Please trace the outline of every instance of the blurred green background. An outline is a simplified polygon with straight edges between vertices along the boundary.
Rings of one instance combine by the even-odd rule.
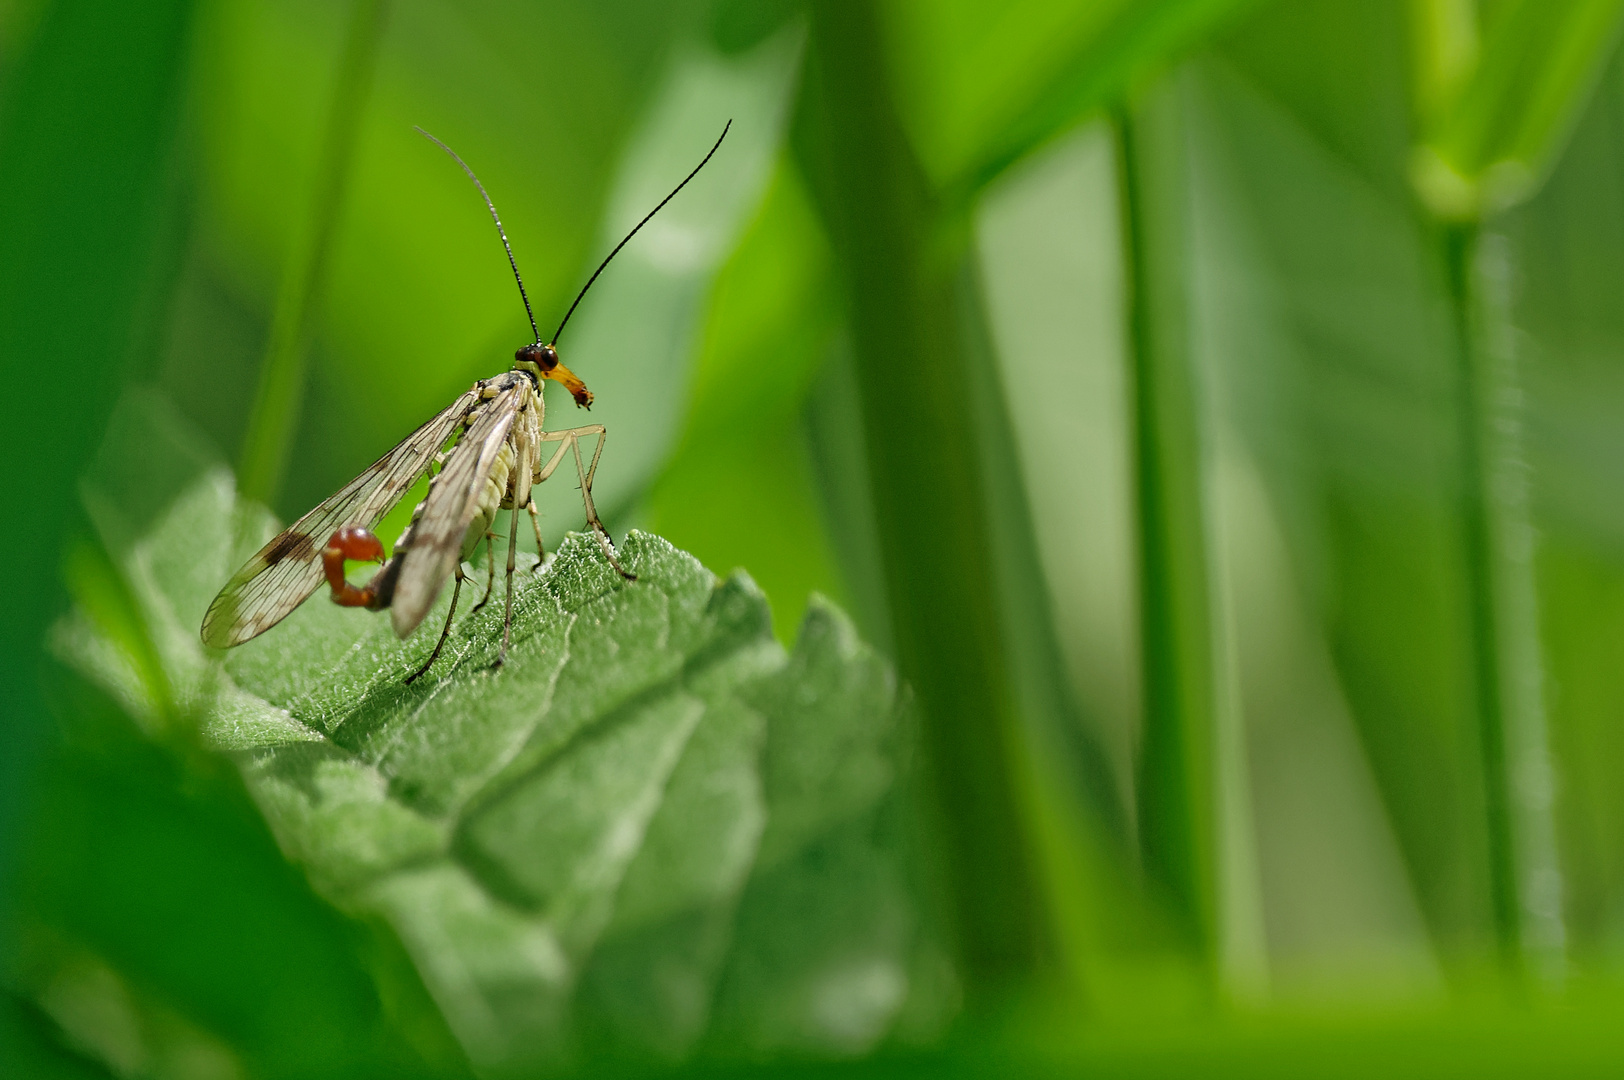
[[[796,1072],[1136,1075],[1616,1075],[1624,1057],[1624,354],[1624,1],[1606,0],[690,0],[668,3],[397,0],[12,0],[0,4],[0,403],[10,440],[0,658],[6,748],[0,752],[0,1071],[19,1076],[458,1076],[480,1068],[389,924],[336,908],[283,858],[230,759],[131,723],[44,644],[71,602],[144,641],[116,548],[147,532],[205,461],[233,464],[242,491],[291,521],[530,339],[510,275],[477,194],[413,124],[447,141],[477,170],[500,209],[544,333],[611,245],[734,123],[717,158],[606,271],[558,344],[611,433],[594,490],[612,530],[657,532],[720,574],[743,567],[771,600],[774,633],[792,646],[814,592],[832,598],[911,687],[917,736],[916,901],[943,940],[941,993],[925,1021],[900,1005],[854,1037],[812,1027],[774,1043],[719,1031],[657,1061],[604,1049],[616,1068]],[[537,493],[551,537],[579,525],[578,495],[565,483]],[[164,679],[157,653],[135,645],[143,679]],[[161,416],[162,440],[118,418]],[[575,413],[550,386],[551,427]]]

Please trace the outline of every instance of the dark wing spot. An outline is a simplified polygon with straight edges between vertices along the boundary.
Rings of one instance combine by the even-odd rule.
[[[265,554],[266,567],[273,567],[291,555],[304,561],[314,555],[314,546],[309,535],[288,530],[277,537],[268,548]]]

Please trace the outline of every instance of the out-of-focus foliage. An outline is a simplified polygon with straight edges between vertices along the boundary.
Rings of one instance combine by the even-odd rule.
[[[1624,345],[1624,85],[1618,0],[687,0],[672,4],[410,0],[363,2],[22,0],[0,6],[0,381],[16,451],[0,641],[10,753],[0,756],[0,1051],[32,1075],[151,1077],[510,1075],[605,1068],[853,1071],[1484,1075],[1617,1071],[1618,942],[1624,939],[1624,664],[1624,517],[1619,511]],[[717,158],[609,267],[558,343],[597,397],[590,419],[550,393],[548,425],[607,424],[597,499],[643,579],[623,588],[573,539],[544,576],[520,570],[518,655],[501,676],[485,674],[500,605],[459,621],[442,671],[413,689],[396,678],[428,645],[319,602],[227,658],[202,654],[196,615],[268,518],[231,491],[250,428],[289,452],[269,513],[287,520],[333,490],[474,379],[498,372],[532,335],[478,193],[413,124],[447,141],[476,169],[500,208],[544,338],[602,257],[733,120]],[[258,390],[278,313],[317,265],[282,403]],[[562,473],[539,492],[550,549],[580,522],[579,497]]]
[[[1614,0],[1577,0],[1557,3],[1519,2],[1499,5],[1480,20],[1463,5],[1444,0],[1421,0],[1414,5],[1415,84],[1419,118],[1426,139],[1414,165],[1416,186],[1433,211],[1446,216],[1466,216],[1503,209],[1524,197],[1543,179],[1616,44],[1623,7]]]
[[[1006,166],[1074,125],[1079,117],[1112,101],[1127,87],[1161,70],[1168,61],[1257,0],[1117,0],[1080,4],[1041,1],[1007,4],[902,1],[884,7],[900,112],[924,168],[937,185],[970,194]]]

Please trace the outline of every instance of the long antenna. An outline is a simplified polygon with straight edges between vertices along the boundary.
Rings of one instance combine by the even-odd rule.
[[[731,126],[731,119],[729,119],[717,141],[697,166],[619,242],[593,273],[573,302],[550,341],[554,345],[577,306],[607,265],[641,228],[681,191],[708,162],[720,146]]]
[[[460,156],[440,140],[422,128],[414,125],[414,130],[440,148],[458,164],[474,184],[483,198],[496,225],[516,280],[537,344],[542,343],[531,306],[520,275],[512,249],[494,204],[481,183],[473,171]]]

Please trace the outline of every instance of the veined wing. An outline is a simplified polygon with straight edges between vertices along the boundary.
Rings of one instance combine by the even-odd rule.
[[[241,644],[277,624],[324,582],[320,552],[330,534],[345,526],[373,527],[428,468],[435,454],[479,400],[478,388],[469,390],[338,491],[271,540],[236,572],[209,606],[200,631],[204,644],[222,648]]]
[[[445,580],[459,560],[467,528],[478,506],[484,484],[509,433],[528,385],[517,385],[506,390],[484,407],[434,478],[420,518],[412,528],[409,546],[404,554],[396,553],[403,561],[391,606],[392,626],[399,637],[405,638],[422,622]]]

